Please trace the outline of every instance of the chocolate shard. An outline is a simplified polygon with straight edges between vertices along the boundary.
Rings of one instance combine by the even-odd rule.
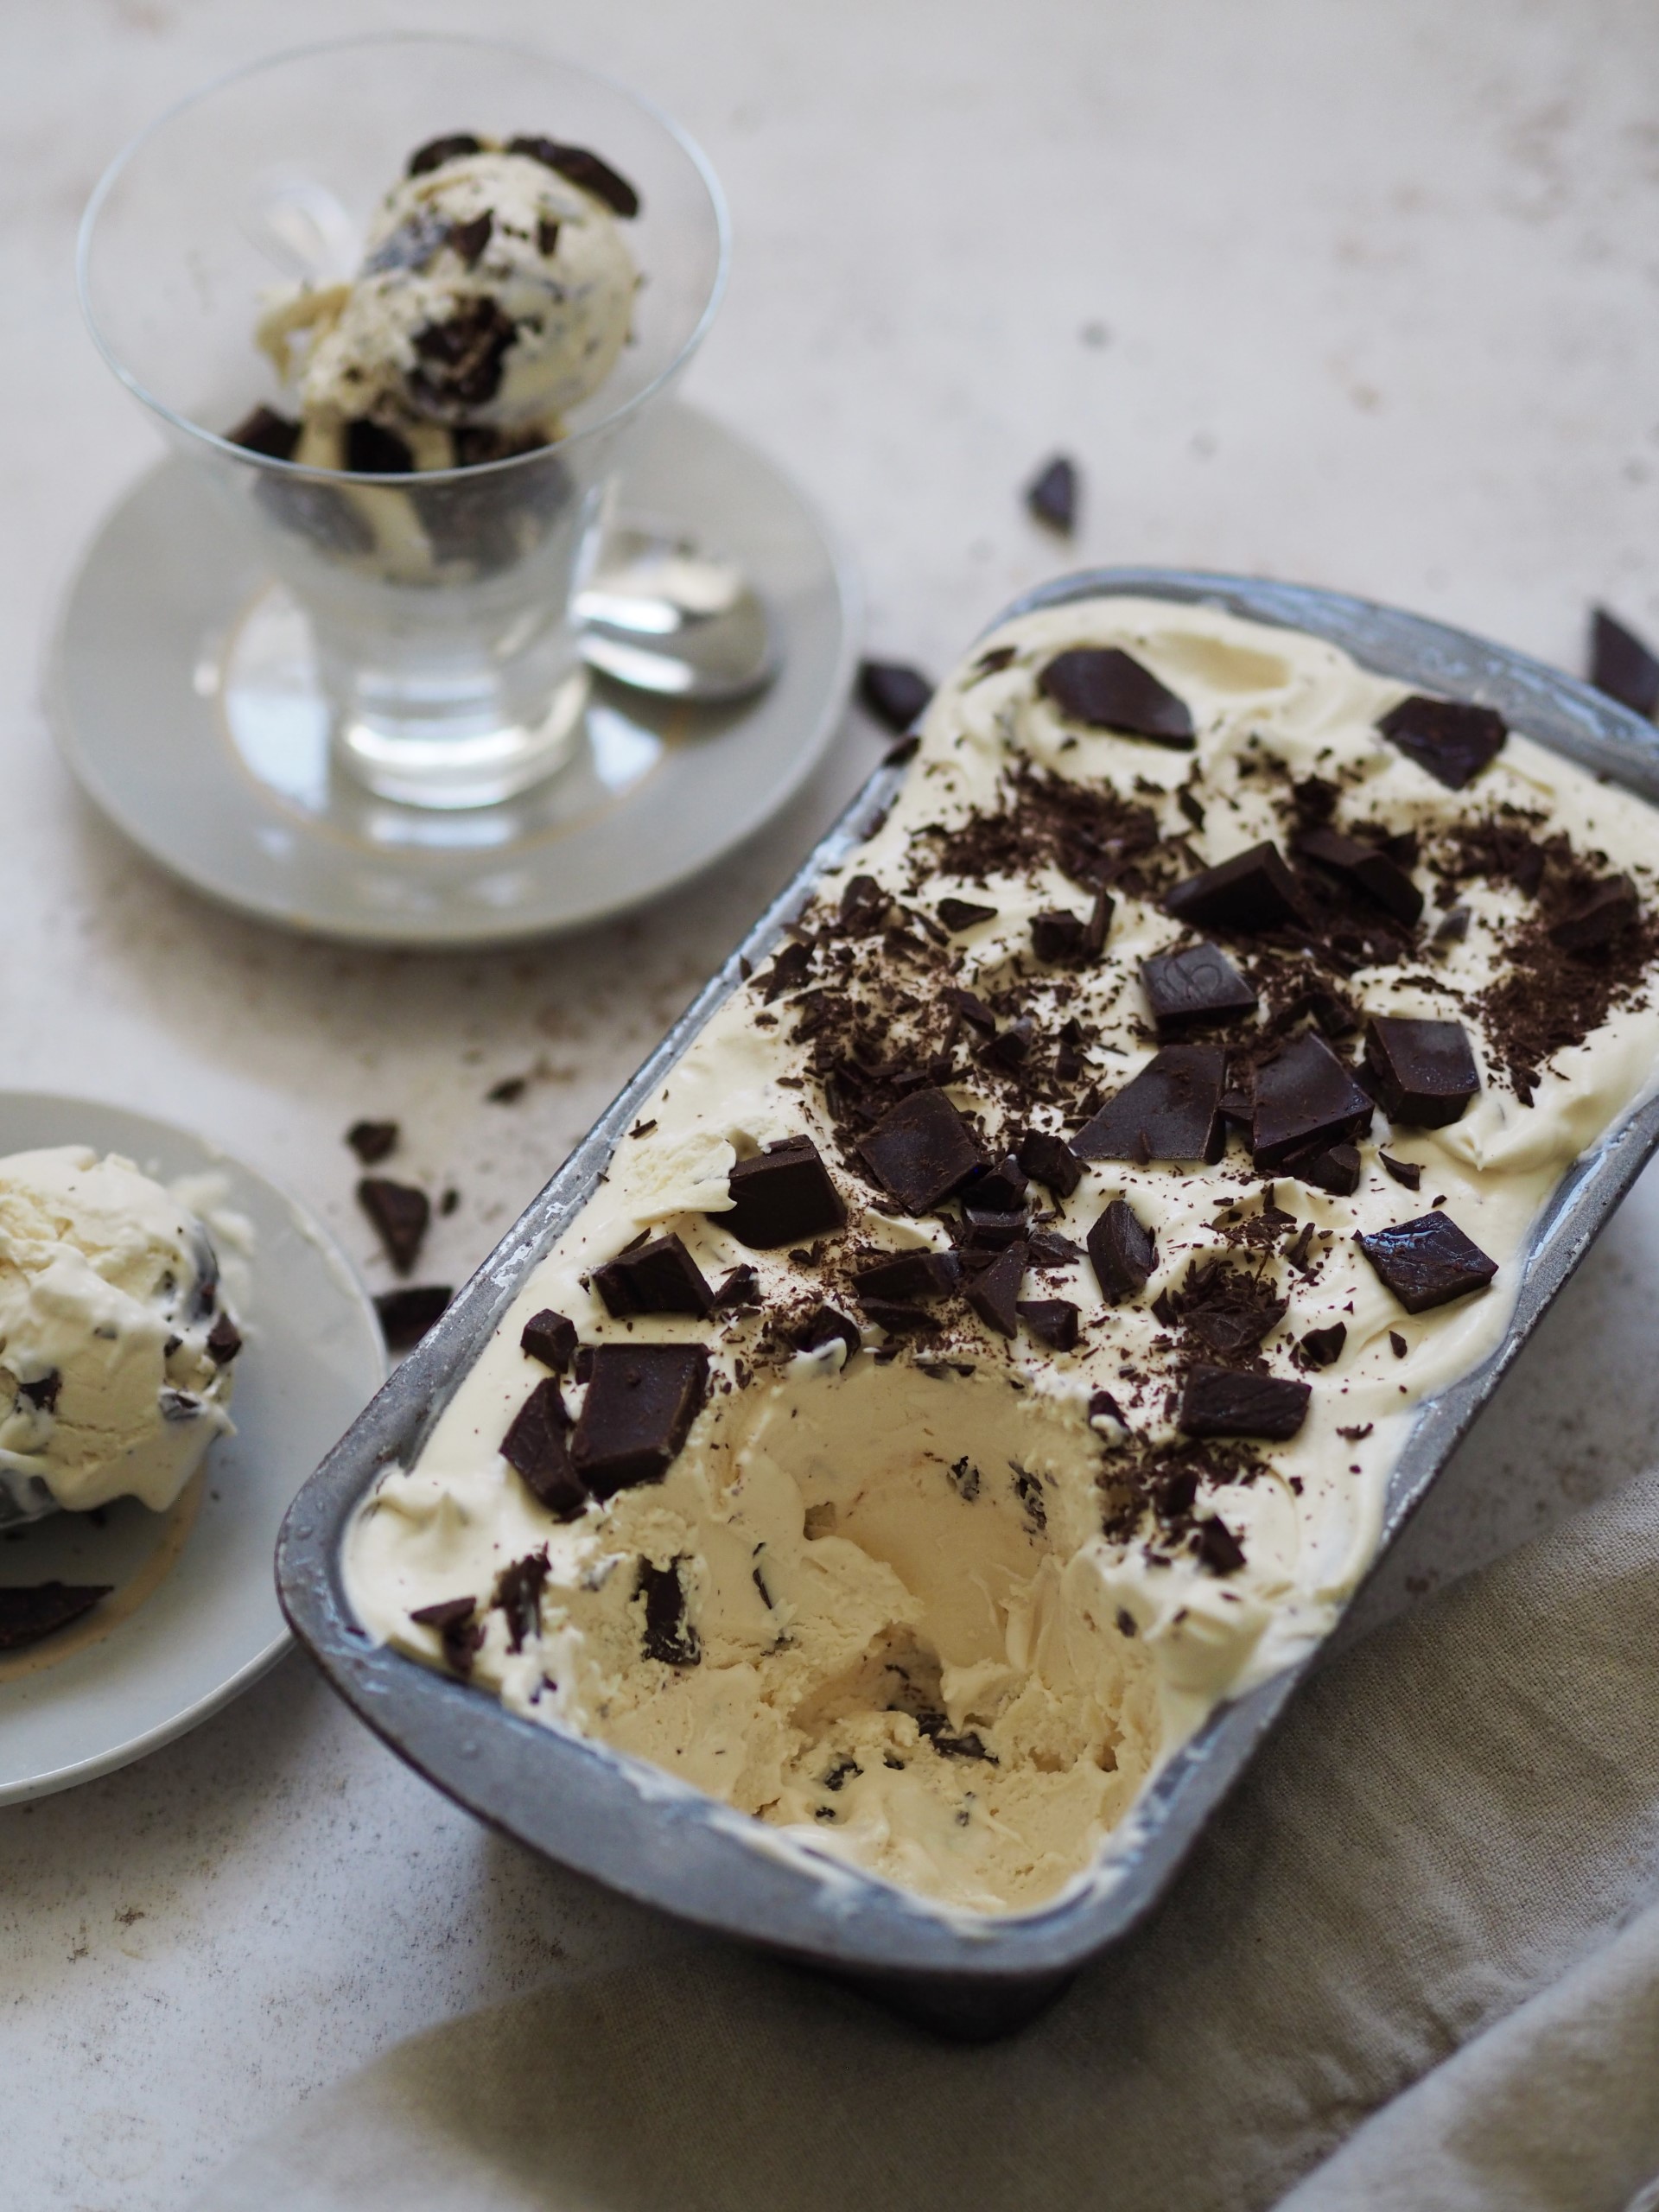
[[[346,1134],[346,1141],[365,1167],[377,1165],[395,1149],[399,1141],[400,1130],[397,1122],[360,1120],[353,1124]]]
[[[1446,788],[1462,790],[1495,758],[1505,742],[1507,728],[1500,715],[1490,708],[1412,694],[1380,719],[1376,728],[1403,753]]]
[[[1467,1032],[1459,1021],[1377,1015],[1368,1021],[1363,1057],[1373,1091],[1393,1122],[1410,1127],[1439,1128],[1459,1121],[1481,1086]]]
[[[966,1185],[962,1193],[963,1206],[977,1211],[1008,1212],[1025,1210],[1028,1198],[1028,1179],[1016,1158],[1010,1153]]]
[[[672,1667],[686,1668],[698,1664],[702,1656],[699,1634],[689,1620],[686,1599],[681,1572],[682,1562],[677,1560],[665,1568],[658,1568],[642,1557],[639,1563],[638,1592],[643,1599],[642,1647],[645,1656]]]
[[[1652,717],[1659,705],[1659,658],[1637,637],[1603,607],[1592,609],[1589,681],[1598,689],[1643,717]]]
[[[1246,1555],[1234,1534],[1218,1516],[1210,1516],[1198,1522],[1193,1532],[1193,1548],[1202,1565],[1217,1576],[1223,1577],[1243,1569]]]
[[[55,1411],[61,1389],[62,1378],[60,1370],[54,1367],[31,1379],[18,1381],[17,1393],[38,1410],[52,1413]],[[181,1339],[175,1338],[169,1341],[175,1345]]]
[[[1086,1241],[1089,1255],[1103,1294],[1109,1303],[1117,1304],[1141,1293],[1156,1265],[1156,1248],[1153,1234],[1142,1224],[1127,1200],[1120,1196],[1109,1203],[1090,1230]]]
[[[422,1340],[446,1311],[454,1295],[451,1285],[406,1285],[376,1296],[373,1301],[388,1349],[394,1351],[408,1351]],[[209,1338],[209,1351],[213,1351],[213,1337]]]
[[[906,734],[926,710],[936,688],[925,675],[910,664],[866,660],[860,664],[857,696],[871,715],[896,734]]]
[[[1089,1122],[1071,1140],[1072,1152],[1084,1160],[1114,1160],[1214,1162],[1220,1158],[1224,1136],[1219,1106],[1224,1081],[1224,1053],[1220,1046],[1200,1045],[1164,1046],[1131,1081],[1109,1098]]]
[[[244,1338],[229,1313],[221,1312],[216,1319],[206,1341],[206,1348],[209,1357],[216,1365],[224,1366],[232,1363],[243,1347]],[[390,1294],[394,1297],[409,1295],[407,1292]]]
[[[708,1391],[708,1353],[702,1344],[612,1344],[594,1346],[590,1382],[572,1441],[572,1457],[588,1493],[602,1501],[623,1488],[659,1481],[682,1447]]]
[[[1001,1250],[1026,1236],[1027,1223],[1024,1211],[983,1210],[964,1205],[962,1217],[967,1233],[963,1245],[969,1253],[981,1254]]]
[[[1294,876],[1274,843],[1266,840],[1176,885],[1164,898],[1165,911],[1190,927],[1221,929],[1244,934],[1278,927],[1301,918],[1300,899]]]
[[[713,1305],[715,1311],[732,1311],[758,1303],[759,1281],[756,1270],[753,1266],[743,1264],[730,1269],[714,1293]]]
[[[1390,1178],[1405,1187],[1414,1191],[1420,1189],[1423,1170],[1421,1163],[1402,1161],[1391,1156],[1385,1152],[1379,1150],[1378,1156],[1380,1163]]]
[[[406,168],[406,175],[410,178],[429,173],[453,160],[482,152],[481,141],[471,133],[454,133],[435,137],[422,145],[410,156]]]
[[[1303,1363],[1311,1368],[1322,1370],[1330,1366],[1339,1357],[1345,1344],[1347,1332],[1345,1323],[1338,1320],[1324,1328],[1310,1331],[1303,1336],[1297,1346],[1298,1356]]]
[[[429,1224],[431,1206],[424,1192],[385,1178],[369,1177],[359,1180],[356,1193],[360,1206],[374,1227],[394,1268],[400,1274],[408,1274],[416,1262]]]
[[[846,1223],[846,1206],[813,1141],[804,1135],[775,1141],[759,1154],[738,1162],[729,1173],[728,1186],[734,1204],[728,1211],[708,1217],[751,1249],[773,1249],[840,1229]]]
[[[949,987],[943,995],[945,1002],[956,1009],[971,1026],[993,1035],[996,1029],[997,1018],[993,1009],[969,990],[956,987]]]
[[[1060,534],[1069,537],[1075,527],[1079,475],[1074,461],[1064,454],[1055,454],[1041,468],[1025,490],[1025,503],[1033,518]]]
[[[453,224],[449,226],[447,243],[467,266],[474,266],[488,245],[493,230],[493,218],[491,210],[486,209],[479,215],[465,224]]]
[[[228,442],[265,457],[283,461],[292,460],[302,430],[300,423],[262,404],[258,405],[225,434]]]
[[[962,932],[982,923],[997,918],[1000,911],[995,906],[948,896],[939,899],[936,911],[945,927],[952,932]]]
[[[1258,996],[1217,946],[1206,943],[1179,951],[1153,956],[1141,964],[1141,978],[1160,1039],[1179,1039],[1197,1029],[1231,1022],[1255,1012]]]
[[[1079,1339],[1079,1310],[1074,1303],[1062,1300],[1017,1301],[1016,1313],[1033,1337],[1057,1351],[1069,1351],[1074,1350]]]
[[[1084,917],[1065,909],[1046,910],[1033,916],[1031,925],[1032,943],[1037,958],[1050,965],[1086,966],[1098,958],[1104,945],[1115,903],[1110,894],[1103,888],[1096,893],[1090,914]]]
[[[708,1314],[713,1308],[713,1291],[678,1236],[671,1231],[622,1253],[594,1270],[591,1282],[613,1318],[664,1313]]]
[[[1084,1172],[1080,1162],[1062,1137],[1052,1132],[1026,1130],[1020,1138],[1015,1154],[1024,1173],[1059,1198],[1070,1197],[1077,1188]]]
[[[918,1214],[931,1211],[957,1189],[981,1164],[980,1150],[965,1121],[942,1089],[932,1085],[915,1091],[888,1111],[871,1134],[859,1141],[857,1149],[878,1183],[907,1211]]]
[[[1497,1272],[1497,1263],[1483,1252],[1444,1211],[1432,1211],[1425,1216],[1358,1237],[1361,1249],[1383,1284],[1409,1313],[1416,1314],[1484,1289]]]
[[[1620,874],[1597,884],[1573,911],[1554,924],[1548,931],[1552,943],[1572,954],[1592,951],[1609,944],[1638,917],[1639,901],[1636,888],[1629,877]]]
[[[1298,1433],[1306,1419],[1312,1386],[1305,1382],[1208,1365],[1195,1365],[1186,1376],[1177,1416],[1178,1425],[1187,1434],[1203,1437],[1259,1437],[1286,1441]]]
[[[518,1652],[529,1637],[539,1636],[542,1625],[541,1597],[550,1570],[545,1546],[507,1565],[496,1578],[491,1598],[491,1608],[501,1611],[507,1623],[510,1652]]]
[[[865,1320],[889,1334],[936,1334],[940,1327],[938,1320],[920,1306],[906,1301],[885,1300],[859,1293],[859,1303]]]
[[[875,930],[884,925],[892,904],[891,898],[874,876],[861,873],[851,876],[844,885],[838,905],[838,918],[843,925],[855,929]]]
[[[550,1376],[537,1383],[519,1409],[500,1445],[501,1454],[520,1476],[535,1498],[560,1521],[569,1521],[582,1513],[588,1502],[585,1487],[574,1465],[568,1437],[571,1421],[556,1380]]]
[[[806,983],[811,973],[812,957],[810,947],[802,940],[792,940],[780,950],[768,969],[756,980],[766,1003],[770,1006],[782,993],[798,990]]]
[[[442,1633],[461,1627],[471,1622],[477,1610],[475,1599],[470,1596],[460,1596],[454,1599],[439,1601],[411,1610],[409,1618],[416,1624],[429,1627]]]
[[[1147,739],[1174,750],[1193,750],[1196,741],[1193,721],[1186,703],[1128,654],[1117,648],[1077,647],[1062,652],[1046,664],[1039,676],[1039,688],[1068,720]]]
[[[37,1642],[72,1624],[111,1593],[111,1586],[73,1586],[54,1580],[32,1586],[0,1586],[0,1650],[18,1649]]]
[[[1362,1156],[1357,1146],[1350,1142],[1339,1142],[1292,1154],[1281,1163],[1280,1172],[1300,1182],[1339,1196],[1351,1196],[1357,1191],[1363,1170]]]
[[[1033,1017],[1025,1014],[988,1040],[979,1050],[978,1056],[982,1059],[1013,1071],[1023,1067],[1029,1058],[1035,1034],[1035,1023]]]
[[[924,1301],[949,1295],[957,1287],[961,1268],[954,1255],[929,1251],[910,1251],[899,1254],[861,1269],[854,1279],[855,1294],[868,1310],[868,1300],[909,1302]]]
[[[845,1347],[848,1360],[854,1357],[863,1346],[859,1326],[847,1315],[829,1304],[821,1305],[791,1339],[799,1351],[809,1353],[818,1351],[834,1341],[841,1341]]]
[[[551,1309],[540,1309],[525,1324],[520,1337],[520,1350],[559,1376],[568,1372],[574,1358],[577,1343],[577,1330],[574,1321]]]
[[[378,474],[402,474],[414,472],[413,448],[397,433],[363,417],[346,423],[344,442],[344,467],[352,473]]]
[[[1329,1146],[1353,1142],[1364,1135],[1371,1120],[1374,1103],[1348,1066],[1335,1055],[1319,1033],[1306,1030],[1255,1071],[1251,1140],[1253,1163],[1259,1172],[1277,1167],[1299,1153],[1313,1154]]]
[[[1027,1254],[1023,1239],[1012,1243],[990,1262],[966,1280],[964,1293],[968,1304],[982,1321],[1004,1337],[1012,1338],[1017,1331],[1019,1295],[1027,1269]]]
[[[561,143],[544,137],[527,135],[511,138],[504,150],[537,160],[592,194],[625,220],[638,216],[641,202],[633,187],[600,157],[587,149]]]
[[[1359,888],[1402,923],[1412,927],[1421,918],[1424,895],[1404,867],[1381,847],[1355,839],[1329,827],[1317,827],[1304,833],[1295,842],[1295,851]]]

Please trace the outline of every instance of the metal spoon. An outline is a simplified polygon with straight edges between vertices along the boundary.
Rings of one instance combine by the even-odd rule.
[[[739,700],[764,686],[775,674],[779,658],[776,638],[764,604],[735,564],[707,555],[690,540],[667,531],[641,525],[622,527],[610,537],[594,576],[572,603],[582,632],[581,650],[589,665],[625,685],[696,703]]]

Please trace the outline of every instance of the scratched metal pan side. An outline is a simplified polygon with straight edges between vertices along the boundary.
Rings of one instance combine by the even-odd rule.
[[[751,967],[766,958],[823,879],[878,823],[904,779],[902,766],[883,766],[752,931],[313,1477],[291,1510],[277,1549],[278,1587],[291,1624],[335,1689],[393,1749],[447,1794],[515,1838],[626,1894],[723,1933],[867,1979],[915,1982],[1019,2013],[1023,1998],[1122,1936],[1146,1914],[1285,1707],[1308,1661],[1218,1711],[1151,1785],[1107,1859],[1115,1874],[1038,1913],[987,1921],[944,1912],[853,1870],[818,1872],[766,1829],[638,1761],[511,1714],[494,1698],[371,1643],[346,1606],[338,1562],[350,1516],[385,1465],[409,1462],[530,1271],[582,1208],[637,1111]],[[1199,572],[1124,569],[1083,572],[1027,594],[1000,619],[1108,592],[1217,604],[1241,615],[1325,636],[1380,673],[1496,708],[1519,729],[1649,798],[1659,799],[1659,737],[1638,719],[1560,672],[1443,626],[1333,593]],[[1391,1479],[1381,1558],[1659,1142],[1659,1101],[1644,1105],[1567,1177],[1535,1236],[1513,1323],[1493,1357],[1425,1407]]]

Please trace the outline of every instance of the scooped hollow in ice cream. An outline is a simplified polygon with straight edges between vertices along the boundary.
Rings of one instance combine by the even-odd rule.
[[[628,336],[639,273],[620,232],[616,209],[637,207],[631,188],[589,155],[579,183],[552,161],[575,152],[537,139],[514,140],[506,150],[464,137],[416,153],[410,173],[389,193],[372,221],[359,270],[350,283],[288,295],[273,303],[260,324],[260,339],[284,376],[297,381],[304,425],[295,460],[321,467],[431,468],[486,458],[558,436],[563,417],[606,382]],[[347,449],[352,425],[367,424],[403,442],[409,457],[353,454]],[[461,149],[429,162],[446,144]]]
[[[240,1335],[222,1300],[217,1257],[203,1224],[162,1186],[121,1157],[71,1145],[0,1158],[0,1520],[31,1519],[56,1507],[84,1511],[130,1494],[159,1511],[176,1499],[216,1437],[233,1431],[228,1410]]]

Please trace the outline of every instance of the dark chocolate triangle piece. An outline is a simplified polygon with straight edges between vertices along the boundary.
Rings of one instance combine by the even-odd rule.
[[[1639,912],[1639,899],[1630,878],[1621,874],[1597,884],[1568,913],[1552,925],[1548,934],[1554,944],[1568,952],[1581,953],[1595,950],[1610,943],[1636,919]]]
[[[1377,728],[1405,754],[1447,788],[1462,790],[1495,758],[1504,744],[1508,728],[1494,709],[1465,702],[1412,694],[1380,719]]]
[[[1329,1146],[1354,1141],[1366,1134],[1374,1104],[1351,1070],[1315,1031],[1300,1033],[1255,1072],[1252,1128],[1252,1160],[1259,1171],[1282,1166],[1294,1154],[1316,1152]]]
[[[1073,1302],[1063,1300],[1018,1301],[1017,1314],[1032,1335],[1052,1350],[1064,1352],[1075,1350],[1080,1337],[1080,1311]]]
[[[1324,1328],[1309,1331],[1302,1337],[1297,1347],[1299,1356],[1304,1364],[1315,1369],[1324,1369],[1332,1364],[1340,1356],[1345,1344],[1347,1332],[1345,1322],[1338,1320]]]
[[[1378,1015],[1368,1021],[1363,1053],[1373,1090],[1392,1122],[1404,1126],[1435,1128],[1459,1121],[1481,1087],[1475,1059],[1465,1027],[1459,1021]]]
[[[713,1307],[713,1291],[678,1236],[670,1232],[624,1252],[593,1271],[592,1283],[613,1318],[663,1313],[708,1314]]]
[[[447,1309],[453,1296],[452,1287],[445,1285],[413,1285],[401,1287],[375,1296],[374,1303],[388,1349],[394,1351],[408,1351],[423,1339]],[[209,1351],[213,1351],[213,1337],[209,1338]]]
[[[357,1185],[358,1200],[379,1236],[391,1262],[399,1274],[407,1274],[414,1266],[431,1216],[429,1198],[423,1191],[382,1177],[363,1178]]]
[[[971,1309],[989,1327],[1006,1337],[1013,1338],[1018,1326],[1018,1300],[1027,1264],[1027,1249],[1022,1239],[1011,1243],[966,1281],[964,1295]]]
[[[1070,535],[1075,527],[1077,495],[1077,470],[1075,463],[1065,454],[1056,454],[1040,470],[1026,489],[1026,504],[1033,517],[1062,535]]]
[[[728,1178],[733,1207],[708,1217],[751,1249],[771,1249],[802,1242],[842,1227],[847,1208],[812,1139],[800,1135],[779,1141],[757,1155],[738,1162]]]
[[[659,1481],[683,1446],[708,1390],[708,1354],[703,1345],[609,1344],[594,1346],[588,1390],[572,1441],[572,1458],[589,1494],[602,1500],[625,1487]]]
[[[1213,1162],[1220,1158],[1224,1138],[1219,1103],[1224,1082],[1225,1058],[1219,1046],[1179,1045],[1163,1046],[1131,1081],[1110,1097],[1071,1141],[1071,1149],[1080,1160],[1129,1160],[1143,1165],[1154,1160]]]
[[[1355,839],[1326,826],[1310,830],[1296,841],[1295,851],[1352,884],[1406,925],[1414,925],[1421,918],[1424,904],[1423,893],[1404,868],[1380,847]]]
[[[109,1595],[112,1586],[72,1586],[55,1580],[33,1586],[0,1586],[0,1650],[17,1649],[39,1641],[73,1623]]]
[[[1077,647],[1063,652],[1046,664],[1039,677],[1039,687],[1066,718],[1090,728],[1109,729],[1147,739],[1173,749],[1193,750],[1196,741],[1192,718],[1187,704],[1129,654],[1117,648]]]
[[[556,1380],[550,1376],[537,1383],[515,1417],[500,1446],[502,1456],[514,1467],[537,1501],[561,1520],[573,1519],[583,1510],[588,1499],[572,1460],[568,1436],[571,1422]]]
[[[1110,1201],[1091,1227],[1086,1241],[1089,1255],[1103,1294],[1109,1303],[1117,1304],[1141,1293],[1156,1265],[1156,1247],[1152,1233],[1141,1224],[1127,1200],[1120,1197]]]
[[[1062,1137],[1052,1132],[1027,1130],[1020,1139],[1016,1154],[1020,1167],[1029,1178],[1040,1183],[1057,1197],[1068,1197],[1077,1189],[1084,1171],[1078,1160]]]
[[[1141,982],[1160,1038],[1176,1039],[1198,1028],[1231,1022],[1255,1011],[1257,995],[1217,946],[1203,944],[1177,952],[1153,956],[1141,964]]]
[[[945,928],[954,933],[963,931],[980,924],[997,918],[999,910],[992,906],[969,901],[948,895],[938,901],[937,912]]]
[[[955,1255],[928,1251],[912,1251],[896,1255],[861,1269],[855,1278],[854,1290],[862,1305],[870,1300],[910,1302],[931,1300],[950,1294],[958,1285],[960,1268]]]
[[[1659,658],[1637,636],[1605,609],[1597,607],[1592,611],[1590,681],[1598,689],[1643,717],[1652,717],[1659,703]]]
[[[869,1135],[860,1141],[857,1150],[878,1182],[911,1213],[931,1211],[958,1188],[982,1163],[979,1147],[960,1113],[941,1089],[931,1086],[916,1091],[889,1110]]]
[[[1165,896],[1165,910],[1193,928],[1215,928],[1244,934],[1281,926],[1301,918],[1300,900],[1294,876],[1274,843],[1266,840],[1178,884]]]
[[[1306,1382],[1199,1364],[1189,1370],[1178,1411],[1178,1426],[1187,1434],[1203,1437],[1259,1437],[1282,1441],[1294,1437],[1304,1425],[1312,1389]]]
[[[1245,1563],[1245,1554],[1236,1537],[1220,1518],[1211,1515],[1198,1522],[1193,1533],[1193,1548],[1202,1565],[1219,1578],[1241,1570]]]
[[[1497,1263],[1488,1256],[1443,1211],[1433,1211],[1421,1217],[1359,1236],[1360,1248],[1382,1281],[1409,1313],[1421,1313],[1484,1289],[1497,1273]]]

